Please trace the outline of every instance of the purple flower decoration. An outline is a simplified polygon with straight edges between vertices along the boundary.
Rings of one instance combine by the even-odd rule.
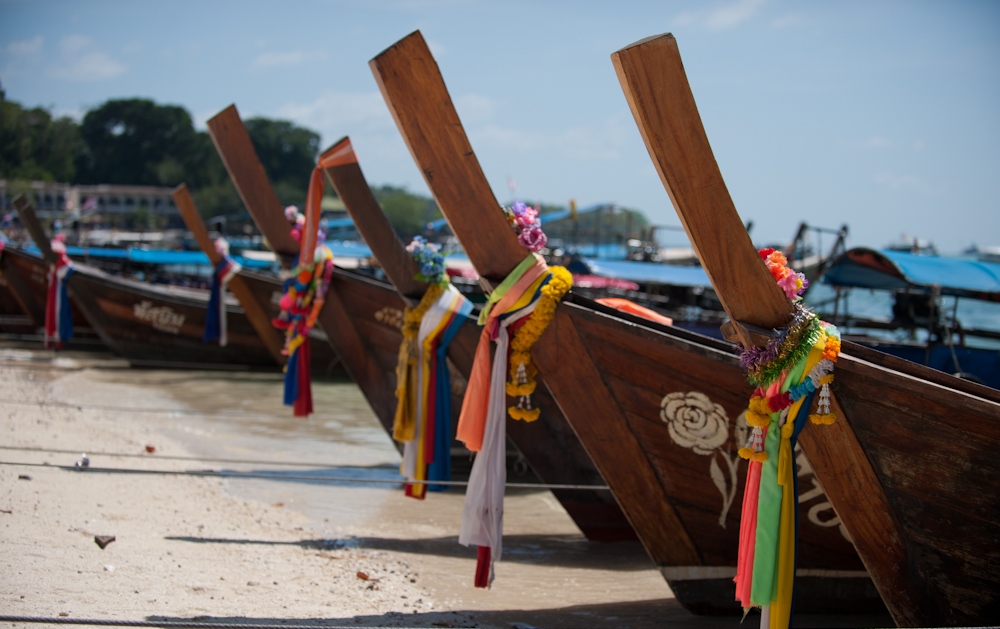
[[[537,252],[544,248],[547,243],[547,237],[540,227],[529,227],[519,234],[518,239],[521,245],[530,251]]]

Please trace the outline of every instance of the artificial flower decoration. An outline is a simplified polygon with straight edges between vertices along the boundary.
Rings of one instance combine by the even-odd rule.
[[[525,249],[536,253],[542,250],[547,244],[547,237],[542,230],[537,208],[533,208],[520,201],[515,201],[510,208],[503,208],[508,221],[518,234],[518,240]]]

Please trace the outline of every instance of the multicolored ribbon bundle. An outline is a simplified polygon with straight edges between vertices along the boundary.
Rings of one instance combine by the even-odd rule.
[[[761,627],[773,629],[789,627],[791,620],[796,556],[798,488],[793,454],[797,439],[808,418],[814,423],[829,424],[837,419],[830,409],[829,387],[840,349],[840,335],[834,326],[821,321],[808,309],[797,304],[793,321],[763,348],[749,348],[741,355],[741,363],[748,371],[749,379],[756,387],[744,417],[753,430],[748,444],[739,451],[740,456],[750,460],[742,512],[735,596],[747,612],[752,606],[761,608]],[[792,301],[797,302],[805,289],[804,278],[787,268],[784,256],[771,248],[759,251],[772,274]],[[809,414],[809,410],[818,394],[817,413]]]
[[[457,436],[471,451],[479,452],[474,462],[466,494],[459,543],[478,547],[475,587],[489,587],[494,577],[493,564],[502,554],[502,521],[504,488],[506,480],[505,417],[508,413],[514,419],[535,421],[540,410],[531,406],[530,396],[536,385],[534,378],[537,371],[531,362],[530,349],[547,327],[559,302],[572,285],[572,275],[563,267],[549,267],[537,253],[532,253],[522,261],[492,293],[480,314],[479,322],[483,327],[461,413]],[[506,408],[506,394],[518,399],[517,405]],[[490,340],[496,343],[494,358],[490,360]],[[536,233],[530,239],[534,245],[540,240]],[[536,227],[533,222],[528,223],[529,230]]]
[[[214,242],[214,246],[221,258],[214,271],[203,337],[203,342],[218,340],[220,346],[227,346],[227,333],[225,301],[225,289],[231,279],[239,273],[243,267],[229,256],[229,243],[223,238],[219,238]]]
[[[63,234],[57,234],[53,239],[51,245],[52,250],[58,255],[56,262],[50,266],[47,299],[45,313],[45,348],[52,347],[61,348],[73,337],[73,326],[71,310],[67,287],[68,278],[74,273],[75,269],[67,254]]]
[[[450,374],[446,358],[447,350],[452,340],[471,313],[473,305],[449,282],[438,247],[417,236],[407,248],[421,266],[418,278],[431,284],[417,307],[405,309],[403,335],[397,366],[397,409],[394,421],[393,437],[404,444],[401,472],[409,481],[450,480],[451,404]],[[445,486],[408,483],[406,487],[406,496],[423,499],[427,490],[445,490]]]
[[[295,416],[307,416],[313,412],[308,334],[314,325],[323,306],[334,268],[332,252],[324,245],[318,245],[321,202],[325,186],[324,169],[336,163],[340,156],[322,155],[311,175],[307,196],[305,216],[301,215],[293,205],[285,209],[286,215],[292,225],[291,235],[300,245],[300,252],[295,267],[283,274],[286,279],[283,286],[285,292],[280,302],[281,313],[271,322],[277,327],[286,331],[284,354],[289,356],[285,369],[284,403],[293,407]]]

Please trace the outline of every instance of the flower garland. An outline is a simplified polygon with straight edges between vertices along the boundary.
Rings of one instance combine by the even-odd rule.
[[[402,330],[403,340],[399,349],[396,373],[397,377],[397,386],[396,390],[397,406],[393,428],[393,438],[398,441],[410,441],[414,439],[417,422],[416,393],[418,385],[415,380],[418,357],[418,349],[417,338],[424,315],[443,293],[445,289],[441,284],[431,284],[416,307],[405,307]]]
[[[542,230],[538,209],[527,205],[520,201],[515,201],[512,206],[503,208],[504,212],[509,224],[513,227],[518,234],[518,241],[525,249],[538,253],[547,245],[547,237]]]
[[[537,369],[532,363],[530,353],[531,348],[548,326],[554,316],[556,307],[572,285],[572,275],[565,267],[553,266],[548,269],[553,273],[547,284],[541,288],[541,295],[533,313],[515,332],[510,344],[509,369],[510,378],[506,385],[507,396],[518,398],[518,405],[508,407],[508,413],[512,419],[533,422],[540,417],[540,409],[531,407],[530,395],[536,390],[537,383],[534,378],[537,374]]]
[[[418,280],[432,284],[447,285],[449,281],[444,262],[444,255],[440,253],[440,245],[435,243],[428,243],[424,237],[418,235],[414,237],[410,244],[405,247],[420,267],[420,272],[414,277]]]
[[[755,389],[744,416],[752,431],[747,444],[737,452],[750,463],[744,497],[735,595],[746,611],[751,607],[761,607],[761,627],[776,629],[789,626],[794,587],[797,491],[793,453],[798,434],[804,426],[806,417],[814,424],[831,424],[837,419],[832,412],[829,386],[833,380],[833,371],[840,352],[840,334],[834,326],[821,321],[799,302],[808,284],[803,275],[788,268],[785,256],[773,249],[762,249],[759,253],[772,276],[795,307],[792,321],[775,335],[764,348],[749,347],[741,353],[740,361]],[[807,412],[815,399],[816,413]]]
[[[415,278],[430,284],[417,305],[404,310],[402,329],[403,338],[397,360],[396,413],[394,418],[393,437],[404,444],[401,472],[409,481],[450,480],[451,406],[450,374],[446,358],[447,347],[472,310],[472,304],[451,285],[444,267],[444,259],[438,246],[417,235],[406,249],[421,267]],[[427,490],[441,490],[444,486],[407,483],[406,496],[423,499]]]

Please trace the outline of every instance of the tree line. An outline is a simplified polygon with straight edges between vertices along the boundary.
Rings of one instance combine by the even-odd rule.
[[[109,100],[85,113],[80,122],[68,117],[56,117],[43,107],[28,108],[7,99],[0,88],[0,179],[11,181],[47,181],[81,185],[104,184],[170,186],[187,183],[203,216],[227,216],[234,222],[250,221],[207,131],[196,131],[191,115],[185,108],[138,98]],[[304,206],[308,181],[320,148],[320,136],[316,132],[287,121],[258,117],[245,120],[246,128],[281,203]],[[433,200],[394,186],[377,186],[372,189],[399,233],[405,237],[421,231],[426,223],[441,216]]]
[[[229,225],[252,223],[207,132],[195,130],[191,115],[185,108],[138,98],[109,100],[85,113],[80,123],[69,117],[54,117],[50,111],[40,107],[28,108],[8,99],[0,88],[0,179],[11,181],[47,181],[82,185],[105,184],[167,186],[188,183],[200,213],[206,217],[226,216]],[[247,131],[279,199],[286,205],[304,206],[309,178],[320,149],[320,136],[316,132],[287,121],[258,117],[245,120]],[[433,199],[393,185],[373,186],[373,193],[401,237],[406,241],[442,215]],[[640,211],[626,210],[610,215],[581,216],[578,221],[545,229],[558,237],[591,241],[598,230],[611,241],[621,241],[644,229],[648,223]],[[562,208],[541,205],[542,213]],[[326,194],[335,195],[329,186]]]

